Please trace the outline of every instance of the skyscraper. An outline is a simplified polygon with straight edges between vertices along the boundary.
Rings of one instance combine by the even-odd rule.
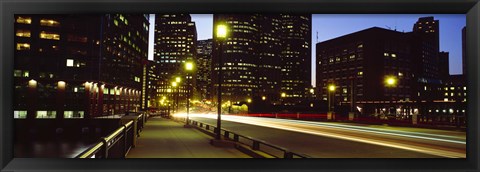
[[[196,62],[197,66],[196,89],[199,95],[200,100],[211,100],[211,70],[212,56],[212,52],[213,44],[212,39],[207,39],[209,40],[201,40],[197,41],[197,60]]]
[[[281,92],[286,94],[284,100],[293,103],[298,103],[305,98],[311,85],[311,21],[311,15],[299,15],[281,14],[282,28],[282,32],[281,37],[283,45],[282,46],[282,70],[282,75]]]
[[[127,111],[138,111],[141,103],[140,97],[142,86],[141,82],[142,76],[142,60],[147,59],[148,33],[149,18],[144,15],[107,14],[104,15],[15,15],[15,41],[16,45],[14,74],[15,80],[15,118],[26,118],[30,119],[41,118],[90,118],[100,116],[123,113]]]
[[[195,25],[195,23],[191,21],[191,16],[188,14],[156,14],[155,20],[154,59],[158,64],[159,77],[158,90],[159,96],[168,96],[171,85],[172,79],[179,77],[183,78],[178,89],[181,98],[186,95],[185,85],[186,81],[186,74],[184,70],[184,62],[189,59],[194,60],[196,59],[196,43],[197,35]]]
[[[252,98],[264,97],[270,101],[279,102],[281,99],[284,104],[297,103],[304,97],[310,87],[310,64],[311,58],[310,53],[311,15],[270,14],[266,15],[261,14],[245,15],[223,15],[214,15],[214,25],[221,23],[227,24],[230,28],[230,32],[223,46],[222,56],[224,73],[223,78],[222,94],[227,100],[238,101],[243,101]],[[216,76],[218,68],[217,65],[217,58],[220,57],[219,46],[219,42],[214,39],[213,62],[213,79],[214,87],[216,90],[217,84]]]

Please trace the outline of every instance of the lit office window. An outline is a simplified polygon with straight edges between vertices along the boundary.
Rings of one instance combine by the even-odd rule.
[[[56,118],[56,111],[37,111],[36,118]]]
[[[16,31],[16,36],[21,37],[30,37],[31,36],[31,32],[28,30],[22,30],[20,29]]]
[[[66,66],[69,67],[73,67],[74,65],[74,60],[72,59],[67,59],[66,62]]]
[[[48,32],[42,31],[40,34],[40,38],[43,39],[49,39],[56,40],[60,40],[60,35],[55,33]]]
[[[47,26],[56,27],[60,26],[60,23],[58,21],[49,19],[41,19],[40,21],[40,25],[43,26]]]
[[[14,111],[14,119],[23,119],[27,118],[27,111]]]
[[[30,50],[30,44],[26,43],[17,43],[16,48],[16,50]]]
[[[84,118],[84,111],[65,111],[64,113],[64,117],[65,119],[74,118]]]
[[[27,24],[31,24],[31,17],[25,17],[19,16],[18,18],[17,16],[16,22],[18,23]]]

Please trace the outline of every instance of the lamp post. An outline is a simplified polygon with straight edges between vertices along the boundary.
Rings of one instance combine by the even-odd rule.
[[[392,88],[396,87],[397,83],[397,78],[394,76],[386,76],[385,79],[385,86],[388,88]],[[393,97],[392,94],[389,102],[388,113],[390,113],[391,109],[390,109],[393,103]],[[396,111],[395,107],[394,109],[394,113]]]
[[[176,112],[178,112],[178,86],[177,88],[178,84],[178,83],[174,81],[173,83],[172,81],[172,88],[173,86],[172,92],[174,96],[174,100],[173,98],[174,103],[173,104],[175,113]],[[176,92],[175,94],[175,90],[177,90]]]
[[[217,119],[216,136],[215,138],[220,141],[221,137],[221,93],[222,73],[222,64],[223,44],[226,39],[227,35],[227,26],[224,24],[220,24],[216,26],[216,37],[220,44],[219,48],[218,67],[218,80],[217,99],[217,110],[218,112]]]
[[[190,100],[190,95],[191,91],[190,80],[193,78],[189,78],[189,73],[193,71],[194,69],[194,63],[190,61],[187,61],[185,64],[185,69],[187,73],[187,99],[186,97],[187,105],[187,111],[186,126],[190,125],[189,124],[189,116]]]
[[[329,84],[327,87],[328,91],[327,89],[328,95],[328,106],[327,119],[332,119],[333,114],[332,110],[334,106],[334,99],[333,101],[335,94],[336,86],[333,84]],[[334,95],[331,95],[332,94]]]

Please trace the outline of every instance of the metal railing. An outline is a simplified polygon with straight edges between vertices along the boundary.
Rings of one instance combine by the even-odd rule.
[[[124,125],[119,128],[109,135],[100,139],[101,141],[84,151],[74,158],[124,158],[133,145],[133,138],[135,137],[134,133],[133,120]]]
[[[221,129],[220,132],[222,136],[226,139],[249,146],[253,150],[260,151],[277,158],[312,158],[309,156],[304,154],[293,152],[287,149],[280,146],[269,143],[265,141],[261,140],[248,136],[239,134],[229,130],[225,129]],[[217,128],[213,125],[189,119],[188,124],[192,125],[211,133],[211,134],[215,134]],[[180,118],[181,121],[185,122],[186,118]]]

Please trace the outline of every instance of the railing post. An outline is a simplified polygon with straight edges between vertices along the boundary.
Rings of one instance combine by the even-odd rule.
[[[206,125],[206,129],[208,132],[209,129],[209,125]]]
[[[236,134],[234,134],[234,141],[237,142],[239,141],[239,136]]]
[[[108,146],[109,146],[107,142],[106,138],[102,137],[101,139],[103,143],[103,158],[107,159],[108,157]]]
[[[253,142],[252,149],[255,150],[259,150],[260,146],[260,143],[257,141],[253,140]]]
[[[293,158],[293,153],[291,152],[285,151],[284,154],[284,158]]]
[[[225,131],[224,136],[227,138],[229,138],[229,132],[227,131]]]
[[[129,138],[126,136],[128,135],[127,132],[127,127],[126,125],[122,125],[124,126],[123,136],[124,140],[124,152],[123,156],[124,154],[123,158],[127,157],[126,156],[127,150],[128,150],[127,145],[128,145],[127,143]]]
[[[200,123],[200,128],[204,127],[203,126],[203,123]]]

